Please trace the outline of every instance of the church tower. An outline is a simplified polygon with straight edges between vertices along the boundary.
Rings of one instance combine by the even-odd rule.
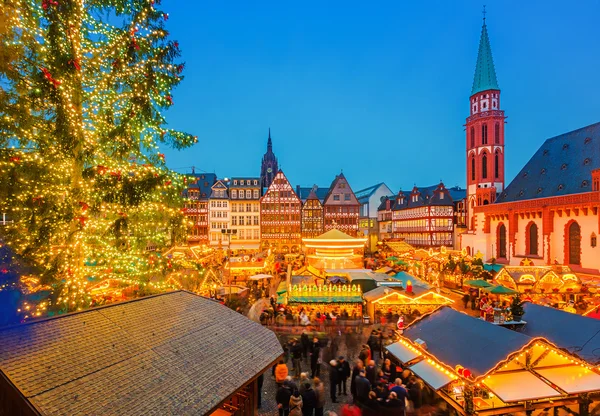
[[[260,173],[261,186],[263,189],[269,187],[278,171],[279,171],[277,159],[274,154],[272,150],[272,142],[269,128],[267,147],[267,150],[263,157],[261,167],[261,175]]]
[[[467,185],[467,213],[469,229],[474,227],[472,219],[473,207],[489,204],[494,202],[498,193],[503,192],[505,183],[504,170],[504,112],[501,108],[500,101],[500,91],[496,76],[487,29],[484,9],[484,15],[474,79],[470,99],[470,115],[466,120]]]

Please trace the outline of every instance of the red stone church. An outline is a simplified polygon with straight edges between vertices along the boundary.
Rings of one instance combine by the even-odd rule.
[[[498,263],[517,265],[526,257],[536,265],[567,264],[574,270],[596,273],[600,272],[600,250],[597,245],[597,236],[600,231],[600,217],[598,211],[600,204],[600,122],[546,140],[530,160],[508,186],[504,187],[504,113],[500,104],[500,91],[496,77],[486,25],[484,20],[474,81],[470,99],[470,115],[466,121],[468,215],[469,231],[461,235],[461,246],[471,254],[482,253],[485,261],[495,257]]]

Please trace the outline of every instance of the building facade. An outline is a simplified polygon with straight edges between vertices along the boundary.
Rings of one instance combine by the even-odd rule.
[[[379,241],[387,241],[393,239],[393,234],[392,209],[394,205],[395,201],[395,196],[385,196],[381,198],[380,204],[378,208],[377,218],[378,224],[378,237]]]
[[[270,127],[269,129],[267,146],[267,150],[263,157],[261,165],[261,169],[260,178],[261,190],[269,187],[279,170],[278,166],[278,162],[276,157],[272,149],[272,141],[270,131]]]
[[[471,253],[480,252],[486,260],[493,258],[499,263],[518,265],[526,257],[535,265],[545,265],[562,264],[570,266],[572,270],[597,274],[600,270],[600,249],[597,244],[600,229],[600,122],[592,125],[546,140],[520,172],[498,197],[495,203],[475,208],[473,214],[473,228],[461,236],[461,246]]]
[[[228,181],[224,180],[217,180],[211,188],[211,194],[209,200],[209,224],[210,228],[209,235],[209,242],[211,246],[229,246],[231,235],[222,232],[230,228],[230,210],[228,186]]]
[[[187,240],[189,245],[200,245],[209,243],[209,199],[212,191],[211,187],[216,183],[216,175],[212,173],[198,173],[192,172],[191,179],[183,193],[185,201],[183,211],[189,224],[188,229],[188,236]]]
[[[467,183],[467,217],[469,222],[475,207],[493,203],[497,195],[504,190],[504,112],[501,108],[500,95],[486,24],[484,19],[481,35],[474,79],[470,99],[470,114],[466,121]]]
[[[449,192],[441,182],[432,191],[432,187],[426,188],[419,188],[415,186],[409,194],[404,194],[401,190],[397,196],[392,211],[392,232],[394,240],[402,240],[416,247],[430,248],[431,247],[453,247],[454,217],[454,203]]]
[[[302,221],[301,228],[302,238],[315,238],[324,233],[324,212],[323,205],[317,194],[316,189],[311,189],[311,190],[305,200],[303,200],[302,209]]]
[[[358,191],[354,194],[360,204],[359,217],[359,229],[358,233],[363,236],[367,237],[367,246],[371,251],[375,251],[379,235],[378,209],[381,203],[381,199],[393,193],[387,185],[383,182]]]
[[[254,250],[260,248],[260,199],[261,195],[260,178],[249,178],[233,177],[229,182],[230,212],[231,218],[230,225],[232,229],[237,231],[232,238],[231,245],[231,249],[250,249]]]
[[[342,172],[337,175],[329,189],[328,193],[324,200],[324,231],[327,232],[333,229],[337,229],[353,237],[358,236],[358,225],[360,204]]]
[[[261,244],[264,249],[271,249],[277,252],[286,253],[290,252],[294,253],[300,251],[301,239],[301,201],[294,191],[293,188],[281,170],[276,175],[260,201]]]

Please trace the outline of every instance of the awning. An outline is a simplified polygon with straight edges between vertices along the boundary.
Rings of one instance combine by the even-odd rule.
[[[446,373],[444,369],[438,368],[427,360],[423,360],[410,367],[411,372],[412,371],[426,383],[436,391],[453,381],[454,379],[452,375]]]
[[[529,371],[520,371],[522,372],[499,373],[486,377],[483,383],[503,401],[506,403],[528,400],[533,400],[561,396],[561,393],[552,388],[539,378]]]
[[[550,368],[535,368],[534,371],[542,376],[561,389],[570,394],[576,394],[580,393],[600,390],[600,375],[584,367],[575,365],[571,366]]]
[[[405,363],[412,360],[422,355],[420,354],[402,343],[403,342],[397,342],[386,347],[386,348],[390,354],[400,361],[401,363]]]

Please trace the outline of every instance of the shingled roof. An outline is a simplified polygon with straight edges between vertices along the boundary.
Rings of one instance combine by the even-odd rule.
[[[600,123],[597,123],[553,138],[547,139],[514,179],[496,199],[496,203],[509,202],[574,194],[592,191],[592,170],[600,168]]]
[[[92,309],[0,330],[0,370],[40,414],[45,415],[126,415],[207,414],[217,407],[220,403],[268,368],[284,352],[273,332],[216,302],[185,291],[178,291]]]

